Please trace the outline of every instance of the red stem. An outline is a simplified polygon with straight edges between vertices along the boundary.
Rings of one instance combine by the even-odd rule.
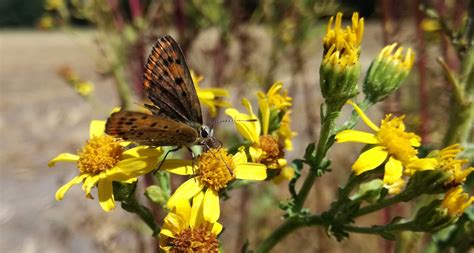
[[[135,18],[143,16],[142,15],[142,7],[140,1],[141,0],[129,0],[129,4],[131,12],[132,18],[132,20],[135,20]]]

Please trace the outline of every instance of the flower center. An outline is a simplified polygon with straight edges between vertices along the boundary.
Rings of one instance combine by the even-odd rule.
[[[228,182],[232,180],[235,177],[229,172],[235,170],[235,166],[232,160],[232,156],[228,154],[226,150],[222,149],[211,149],[204,153],[198,158],[199,172],[199,179],[201,183],[210,188],[216,191],[226,187]]]
[[[81,173],[97,174],[105,170],[112,168],[121,160],[123,149],[119,142],[115,141],[113,137],[105,135],[100,136],[95,136],[90,139],[82,149],[79,153],[80,157],[78,161],[77,166]]]
[[[404,164],[406,164],[416,156],[418,152],[412,145],[410,140],[416,138],[420,139],[416,134],[412,133],[405,132],[403,121],[403,117],[392,117],[389,113],[382,122],[380,129],[377,133],[377,137],[381,144],[383,146],[387,149],[388,153],[396,159],[400,161]]]
[[[177,234],[175,238],[171,238],[169,243],[172,247],[169,251],[175,253],[188,252],[218,252],[219,248],[219,244],[216,235],[209,230],[206,226],[201,225],[196,228],[188,228],[184,230]]]
[[[278,140],[274,137],[270,135],[262,135],[264,136],[260,136],[259,143],[260,141],[260,148],[264,151],[260,162],[268,167],[274,166],[278,166],[278,159],[283,157],[284,153],[282,145],[279,144]]]

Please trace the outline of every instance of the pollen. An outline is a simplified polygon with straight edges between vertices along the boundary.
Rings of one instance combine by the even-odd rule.
[[[381,146],[385,147],[388,153],[398,160],[405,164],[406,164],[416,156],[418,152],[413,146],[411,140],[415,139],[419,140],[421,138],[413,133],[405,132],[405,127],[403,123],[403,117],[392,117],[389,113],[382,122],[380,129],[377,134],[377,138],[379,139]]]
[[[80,157],[78,161],[77,166],[81,173],[87,173],[95,175],[105,170],[112,168],[121,160],[123,149],[119,142],[115,141],[113,137],[105,135],[100,136],[95,136],[88,140],[86,144],[79,153]]]
[[[207,226],[201,225],[199,227],[193,228],[189,228],[185,229],[178,234],[174,238],[170,238],[169,244],[171,247],[170,252],[174,253],[189,252],[213,252],[217,253],[219,250],[219,244],[216,236]]]
[[[278,159],[282,158],[284,155],[283,147],[279,144],[278,140],[274,137],[270,135],[262,135],[264,136],[260,136],[260,147],[263,151],[264,152],[260,162],[263,164],[267,165],[269,167],[273,167],[278,166]]]
[[[231,174],[230,171],[235,171],[235,166],[232,160],[232,156],[228,154],[226,150],[222,149],[211,149],[200,156],[198,161],[199,167],[199,181],[207,187],[217,191],[227,186],[228,182],[234,179],[234,173]]]

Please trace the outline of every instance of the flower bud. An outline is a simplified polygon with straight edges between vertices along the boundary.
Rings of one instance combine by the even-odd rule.
[[[369,69],[363,85],[363,90],[368,100],[373,103],[379,102],[399,88],[408,75],[413,65],[414,59],[414,54],[410,48],[406,51],[405,57],[402,53],[404,48],[400,47],[393,53],[393,52],[397,46],[397,42],[383,48],[377,57],[372,63]]]
[[[360,46],[364,29],[364,22],[363,18],[359,18],[358,13],[353,14],[351,27],[342,28],[342,13],[338,13],[335,19],[334,28],[333,26],[334,16],[329,21],[326,34],[323,39],[324,49],[324,54],[322,63],[320,69],[320,84],[322,94],[328,105],[338,108],[342,107],[347,100],[357,95],[357,83],[359,78],[360,72],[359,56]]]

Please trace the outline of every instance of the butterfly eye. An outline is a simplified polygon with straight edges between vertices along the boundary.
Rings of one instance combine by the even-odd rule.
[[[210,133],[211,135],[211,130],[210,128],[206,126],[202,126],[200,129],[200,134],[201,138],[205,138],[209,137]]]

